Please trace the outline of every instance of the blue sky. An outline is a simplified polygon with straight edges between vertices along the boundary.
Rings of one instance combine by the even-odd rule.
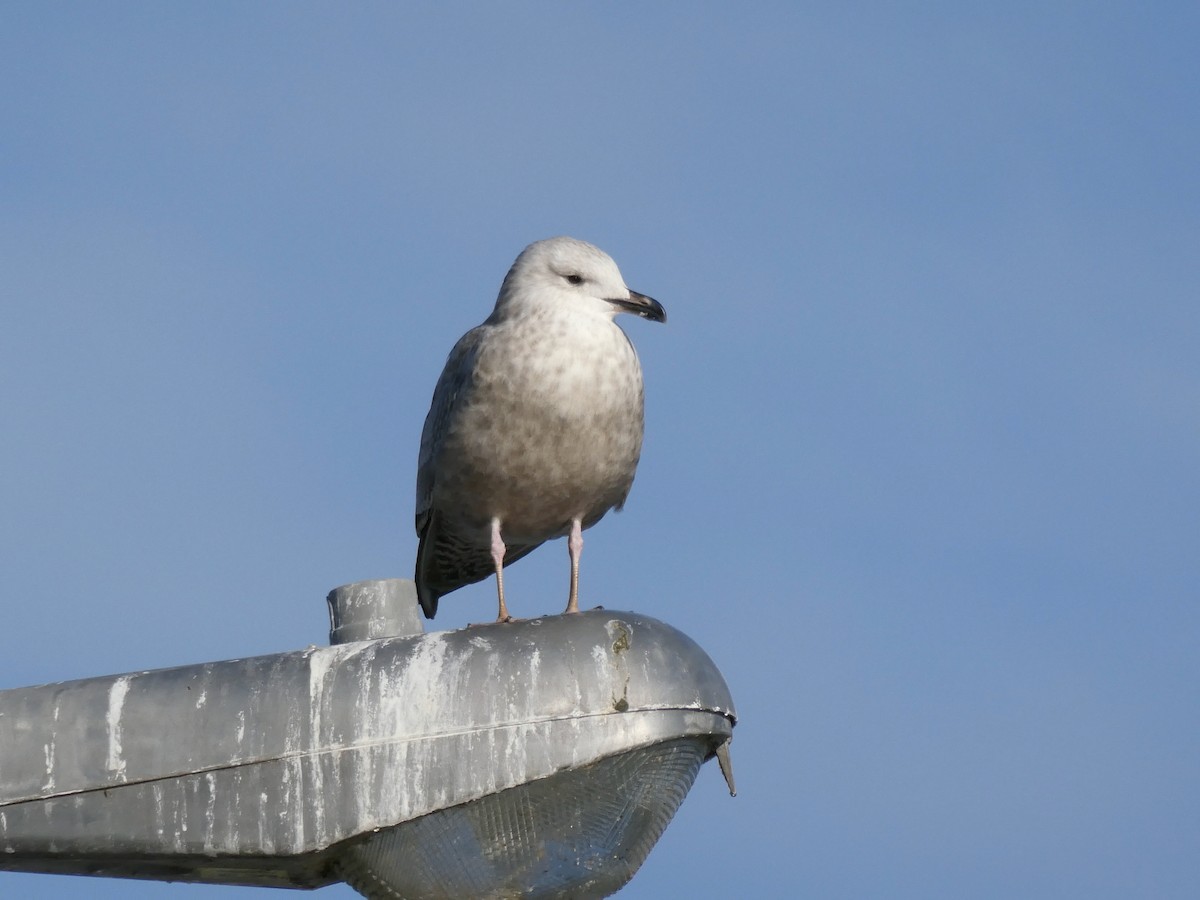
[[[411,574],[413,481],[420,430],[436,376],[454,339],[487,316],[506,267],[527,242],[566,232],[611,252],[631,287],[660,299],[671,316],[665,327],[624,319],[647,374],[647,440],[628,508],[586,533],[582,602],[651,613],[694,637],[723,669],[741,713],[733,754],[741,794],[731,801],[711,764],[624,897],[1193,898],[1200,889],[1200,551],[1200,68],[1195,4],[658,4],[103,4],[9,4],[0,16],[0,416],[0,564],[8,597],[0,644],[0,688],[286,650],[326,641],[325,592],[342,582]],[[0,875],[0,895],[28,898],[266,898],[257,890]],[[510,569],[505,581],[514,615],[557,612],[566,600],[566,550],[560,541]],[[492,614],[495,591],[487,582],[445,597],[435,626],[450,629]]]

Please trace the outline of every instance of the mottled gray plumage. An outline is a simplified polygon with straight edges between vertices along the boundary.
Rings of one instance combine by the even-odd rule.
[[[576,611],[581,533],[613,508],[621,509],[633,482],[643,436],[643,382],[636,351],[613,317],[624,310],[658,322],[666,319],[659,303],[627,288],[613,259],[596,247],[565,236],[532,243],[518,257],[505,278],[491,316],[457,341],[438,380],[422,434],[416,490],[416,529],[420,539],[415,573],[418,595],[426,616],[434,617],[440,596],[496,573],[500,620],[508,619],[501,568],[526,555],[546,540],[567,535],[572,574],[567,611]]]

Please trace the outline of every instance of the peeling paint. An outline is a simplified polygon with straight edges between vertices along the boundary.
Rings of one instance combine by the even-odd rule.
[[[43,782],[42,789],[48,792],[54,791],[54,754],[55,742],[52,740],[43,745],[46,777]]]
[[[606,630],[613,641],[612,645],[612,649],[615,654],[621,654],[630,649],[632,638],[632,629],[624,623],[617,620],[611,620],[605,624]]]
[[[108,738],[108,751],[106,763],[107,768],[120,781],[125,781],[126,762],[122,754],[121,731],[121,716],[132,676],[121,676],[114,681],[110,689],[107,715],[106,719]]]
[[[45,764],[45,779],[42,785],[42,791],[53,792],[55,788],[55,756],[57,727],[51,732],[50,739],[43,745]],[[56,701],[52,715],[52,720],[56,726],[59,719],[60,707]]]
[[[218,827],[215,812],[216,812],[217,790],[214,773],[210,772],[205,773],[204,781],[207,793],[204,816],[204,837],[203,846],[206,853],[215,854],[216,845],[214,841],[214,835]],[[232,841],[236,845],[236,840]]]
[[[602,646],[594,646],[591,650],[591,656],[598,670],[603,670],[607,668],[608,660],[608,651],[606,647]]]

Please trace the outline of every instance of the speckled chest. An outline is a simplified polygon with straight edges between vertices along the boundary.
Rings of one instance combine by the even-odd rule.
[[[643,393],[641,372],[635,350],[619,327],[605,317],[581,320],[564,317],[498,324],[477,355],[443,451],[455,457],[456,484],[441,484],[438,491],[471,493],[474,510],[503,518],[512,532],[558,530],[576,514],[592,520],[623,501],[632,482],[641,447],[643,428]]]

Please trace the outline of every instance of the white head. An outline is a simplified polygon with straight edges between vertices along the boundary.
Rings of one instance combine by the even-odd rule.
[[[630,312],[653,321],[664,322],[666,317],[663,307],[653,299],[628,289],[615,262],[604,252],[589,243],[568,237],[555,237],[530,244],[518,256],[504,279],[493,315],[503,318],[511,314],[533,310],[550,305],[571,304],[612,317],[621,312]]]

